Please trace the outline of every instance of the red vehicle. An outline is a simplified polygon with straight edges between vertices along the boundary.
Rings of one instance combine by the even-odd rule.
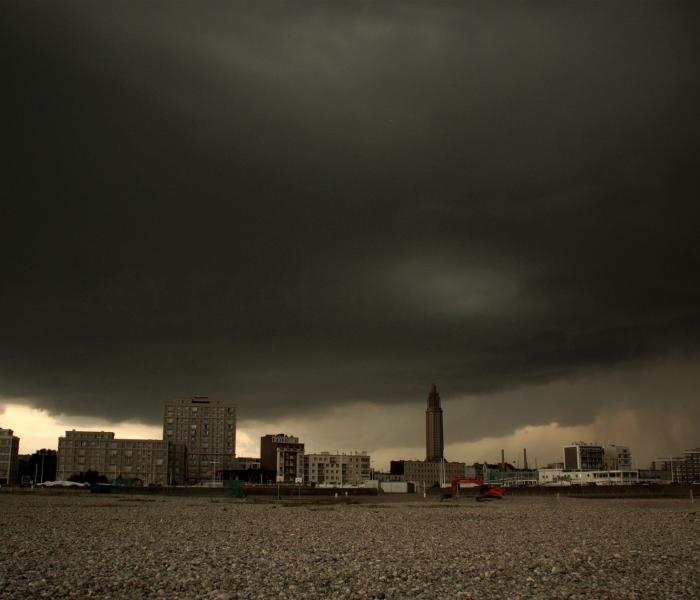
[[[452,480],[451,491],[453,496],[457,495],[460,488],[480,488],[480,494],[476,498],[477,501],[481,501],[498,500],[503,499],[505,492],[504,488],[497,487],[477,479],[471,479],[455,478]]]

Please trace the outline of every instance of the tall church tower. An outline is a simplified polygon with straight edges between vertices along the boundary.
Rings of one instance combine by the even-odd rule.
[[[443,419],[443,413],[440,404],[440,397],[435,383],[433,383],[428,398],[428,405],[426,411],[426,461],[433,462],[438,462],[443,460],[444,456]]]

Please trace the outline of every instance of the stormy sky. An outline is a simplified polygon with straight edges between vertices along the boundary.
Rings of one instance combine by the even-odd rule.
[[[19,403],[59,415],[159,424],[163,400],[199,394],[236,399],[242,422],[262,431],[295,424],[318,443],[351,442],[353,430],[369,450],[422,447],[424,401],[431,381],[438,381],[445,402],[448,442],[466,444],[536,426],[589,427],[604,420],[606,437],[649,445],[648,454],[700,444],[697,390],[700,383],[700,207],[700,13],[695,3],[618,2],[602,3],[543,2],[153,3],[4,2],[0,14],[4,116],[0,224],[0,403]]]

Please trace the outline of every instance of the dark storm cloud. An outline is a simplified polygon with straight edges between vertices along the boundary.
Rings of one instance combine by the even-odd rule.
[[[422,398],[429,380],[447,381],[455,397],[574,377],[624,362],[696,350],[700,329],[697,238],[700,141],[697,10],[692,3],[577,6],[558,3],[357,4],[146,5],[127,9],[116,4],[4,5],[3,14],[6,175],[3,179],[0,397],[20,397],[54,411],[156,421],[163,399],[203,392],[237,399],[245,416],[262,417],[353,401],[391,402]],[[521,412],[564,421],[583,418],[563,399]]]

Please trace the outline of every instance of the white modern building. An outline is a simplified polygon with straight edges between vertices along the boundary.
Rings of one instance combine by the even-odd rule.
[[[639,471],[627,470],[576,471],[560,469],[538,469],[538,481],[539,485],[548,486],[560,486],[583,485],[629,485],[639,483]]]

